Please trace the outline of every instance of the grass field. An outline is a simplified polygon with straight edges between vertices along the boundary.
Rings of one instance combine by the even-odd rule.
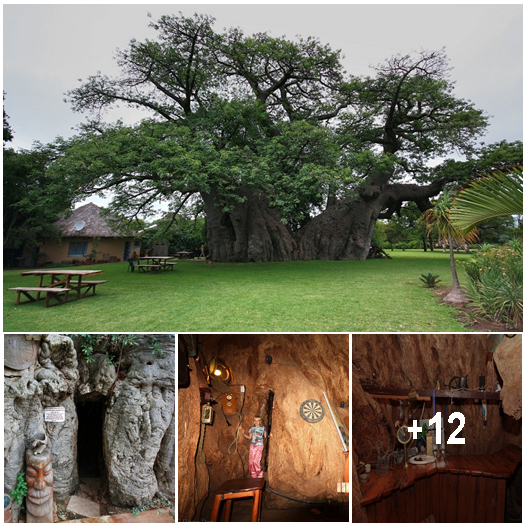
[[[453,308],[438,304],[433,290],[424,288],[419,280],[420,275],[430,272],[441,275],[442,285],[451,286],[448,255],[441,252],[393,251],[391,260],[345,261],[310,261],[238,264],[209,264],[205,262],[183,261],[172,271],[156,274],[127,272],[127,263],[107,264],[81,268],[89,269],[100,268],[105,273],[97,279],[107,279],[108,283],[98,286],[96,296],[45,309],[43,301],[15,306],[16,293],[5,289],[16,286],[37,286],[37,278],[20,276],[20,270],[4,271],[4,332],[333,332],[457,332],[469,330],[455,319]],[[466,281],[461,265],[457,265],[461,284]],[[470,256],[459,254],[456,261],[464,260]]]

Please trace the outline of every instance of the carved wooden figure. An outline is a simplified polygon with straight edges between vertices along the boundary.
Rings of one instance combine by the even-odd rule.
[[[26,500],[26,506],[27,510],[26,519],[26,523],[53,523],[53,475],[51,459],[51,453],[49,448],[42,449],[42,444],[26,449],[26,478],[28,489]]]

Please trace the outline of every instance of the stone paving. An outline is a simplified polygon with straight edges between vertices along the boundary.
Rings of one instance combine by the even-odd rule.
[[[174,523],[175,519],[169,514],[170,508],[162,508],[158,509],[150,510],[142,512],[136,517],[131,513],[111,515],[89,518],[67,521],[63,521],[60,523]]]

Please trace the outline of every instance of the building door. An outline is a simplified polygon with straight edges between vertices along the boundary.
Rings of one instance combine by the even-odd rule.
[[[128,261],[129,257],[130,259],[131,242],[129,241],[125,241],[124,248],[123,262],[124,261]]]

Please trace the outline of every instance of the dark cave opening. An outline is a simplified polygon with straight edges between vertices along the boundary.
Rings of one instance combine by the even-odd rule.
[[[77,403],[78,428],[77,451],[78,472],[80,477],[99,478],[103,476],[104,469],[103,446],[102,438],[103,430],[104,400],[102,397],[97,400],[83,401]]]

